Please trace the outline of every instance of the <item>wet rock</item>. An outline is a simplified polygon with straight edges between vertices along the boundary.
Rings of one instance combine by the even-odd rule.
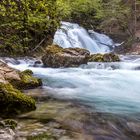
[[[38,60],[36,61],[35,62],[33,66],[34,67],[41,67],[42,65],[42,61]]]
[[[0,82],[5,83],[9,83],[9,81],[7,80],[11,79],[16,80],[20,80],[19,71],[16,70],[10,67],[5,63],[1,61],[0,62]]]
[[[8,84],[9,83],[13,85],[15,87],[19,89],[28,89],[37,87],[42,85],[42,84],[41,80],[32,76],[33,72],[32,74],[32,71],[28,70],[21,72],[10,67],[5,63],[1,61],[0,62],[0,83]]]
[[[16,89],[10,84],[8,84],[0,83],[0,113],[2,116],[9,115],[15,115],[20,113],[27,112],[33,110],[35,110],[36,109],[35,104],[35,100],[28,96],[24,94],[20,91]]]
[[[134,133],[139,136],[140,136],[140,123],[129,122],[128,121],[127,126],[130,132]]]
[[[17,126],[17,121],[11,119],[8,119],[0,121],[0,128],[8,128],[15,129]]]
[[[90,55],[89,60],[89,62],[116,62],[120,61],[120,60],[119,56],[113,53],[109,53],[105,54],[94,54]]]
[[[15,132],[11,129],[5,128],[7,129],[0,129],[0,140],[15,140]]]
[[[89,51],[84,49],[78,48],[68,48],[64,49],[57,45],[51,45],[53,46],[48,46],[46,50],[45,54],[42,58],[42,59],[44,66],[56,68],[61,67],[76,67],[82,64],[86,64],[88,61]]]
[[[42,85],[42,83],[41,79],[31,76],[33,75],[33,72],[30,70],[26,70],[24,71],[19,73],[20,80],[12,80],[11,78],[10,83],[13,85],[18,89],[31,89]]]

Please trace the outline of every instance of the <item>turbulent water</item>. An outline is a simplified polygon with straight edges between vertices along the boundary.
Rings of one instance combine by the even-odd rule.
[[[140,56],[121,56],[122,62],[110,63],[90,63],[87,65],[83,65],[78,68],[58,68],[60,69],[44,68],[40,66],[34,68],[35,59],[30,59],[26,58],[22,59],[10,59],[6,58],[4,59],[8,64],[8,65],[20,70],[30,69],[39,77],[43,78],[44,87],[50,94],[56,98],[75,100],[83,105],[87,105],[97,110],[95,111],[103,112],[119,114],[127,115],[131,115],[135,116],[136,113],[140,113]]]
[[[16,59],[8,58],[2,58],[8,65],[12,67],[20,70],[31,69],[35,75],[43,79],[43,84],[44,84],[43,88],[46,89],[46,94],[50,93],[49,94],[54,97],[62,99],[73,100],[84,105],[87,105],[92,108],[98,112],[102,112],[109,113],[125,115],[131,114],[133,116],[140,113],[140,56],[133,56],[128,55],[124,56],[120,56],[122,61],[121,62],[103,63],[88,63],[88,65],[82,65],[77,68],[60,68],[56,69],[50,68],[43,68],[41,64],[36,65],[35,63],[36,59],[32,58],[20,58]],[[63,21],[61,28],[56,33],[54,39],[54,43],[58,44],[64,48],[69,47],[79,47],[88,49],[91,52],[97,53],[98,52],[103,53],[111,51],[115,47],[115,43],[106,35],[97,33],[93,31],[87,31],[83,28],[76,24],[68,23]],[[140,115],[136,116],[140,119]]]
[[[112,39],[111,39],[107,36],[103,34],[100,34],[91,30],[87,31],[87,30],[81,27],[77,24],[75,24],[67,22],[61,22],[61,28],[56,31],[54,38],[54,44],[57,44],[63,47],[63,48],[67,48],[71,47],[73,48],[75,47],[84,48],[88,50],[93,53],[101,53],[110,52],[117,44],[114,43]]]

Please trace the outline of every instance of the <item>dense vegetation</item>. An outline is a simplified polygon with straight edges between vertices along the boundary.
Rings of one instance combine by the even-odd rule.
[[[40,46],[44,46],[48,43],[51,43],[54,33],[59,26],[61,20],[76,22],[86,27],[107,32],[112,32],[112,29],[116,28],[131,35],[132,35],[134,30],[135,30],[137,21],[139,17],[136,12],[136,4],[140,0],[131,0],[133,1],[127,0],[19,0],[2,0],[0,3],[0,51],[4,53],[17,54],[24,54],[36,50]],[[134,19],[135,23],[130,21]]]

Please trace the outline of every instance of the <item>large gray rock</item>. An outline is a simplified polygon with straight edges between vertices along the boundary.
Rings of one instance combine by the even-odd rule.
[[[63,49],[63,48],[57,45],[51,45],[53,46],[48,46],[46,49],[45,55],[42,58],[42,59],[44,66],[55,68],[62,67],[76,67],[82,64],[86,64],[88,61],[88,57],[90,54],[88,50],[80,48],[67,48]]]

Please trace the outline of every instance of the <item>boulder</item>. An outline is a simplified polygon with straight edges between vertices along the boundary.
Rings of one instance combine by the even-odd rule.
[[[9,79],[10,83],[15,87],[18,89],[30,89],[35,88],[42,85],[42,83],[41,79],[31,76],[33,75],[33,72],[30,70],[26,70],[22,72],[19,72],[19,74],[20,80],[16,79],[17,80],[11,79]]]
[[[119,56],[113,53],[108,53],[106,54],[94,54],[90,55],[90,56],[88,61],[91,62],[116,62],[120,61],[120,60]]]
[[[49,67],[55,68],[64,67],[76,67],[82,64],[86,64],[88,62],[88,58],[90,54],[90,52],[88,50],[80,48],[65,48],[65,49],[57,45],[50,45],[52,46],[48,46],[46,49],[45,55],[42,58],[42,59],[44,66]]]
[[[8,83],[12,84],[15,88],[22,89],[29,89],[37,87],[42,85],[42,84],[41,80],[32,76],[33,75],[32,71],[28,70],[26,70],[22,72],[21,72],[10,67],[5,63],[1,61],[0,62],[0,82],[3,83],[8,84]]]
[[[35,100],[28,96],[24,94],[20,91],[16,89],[10,84],[0,83],[0,112],[1,116],[10,115],[14,115],[26,112],[31,111],[36,109],[35,104]]]
[[[21,92],[20,90],[25,89],[29,89],[34,88],[38,86],[42,85],[42,84],[41,80],[32,76],[33,72],[29,70],[24,70],[26,71],[21,72],[10,67],[5,63],[1,61],[0,62],[0,115],[4,117],[10,115],[14,115],[26,112],[31,111],[36,109],[35,102],[35,100]]]

